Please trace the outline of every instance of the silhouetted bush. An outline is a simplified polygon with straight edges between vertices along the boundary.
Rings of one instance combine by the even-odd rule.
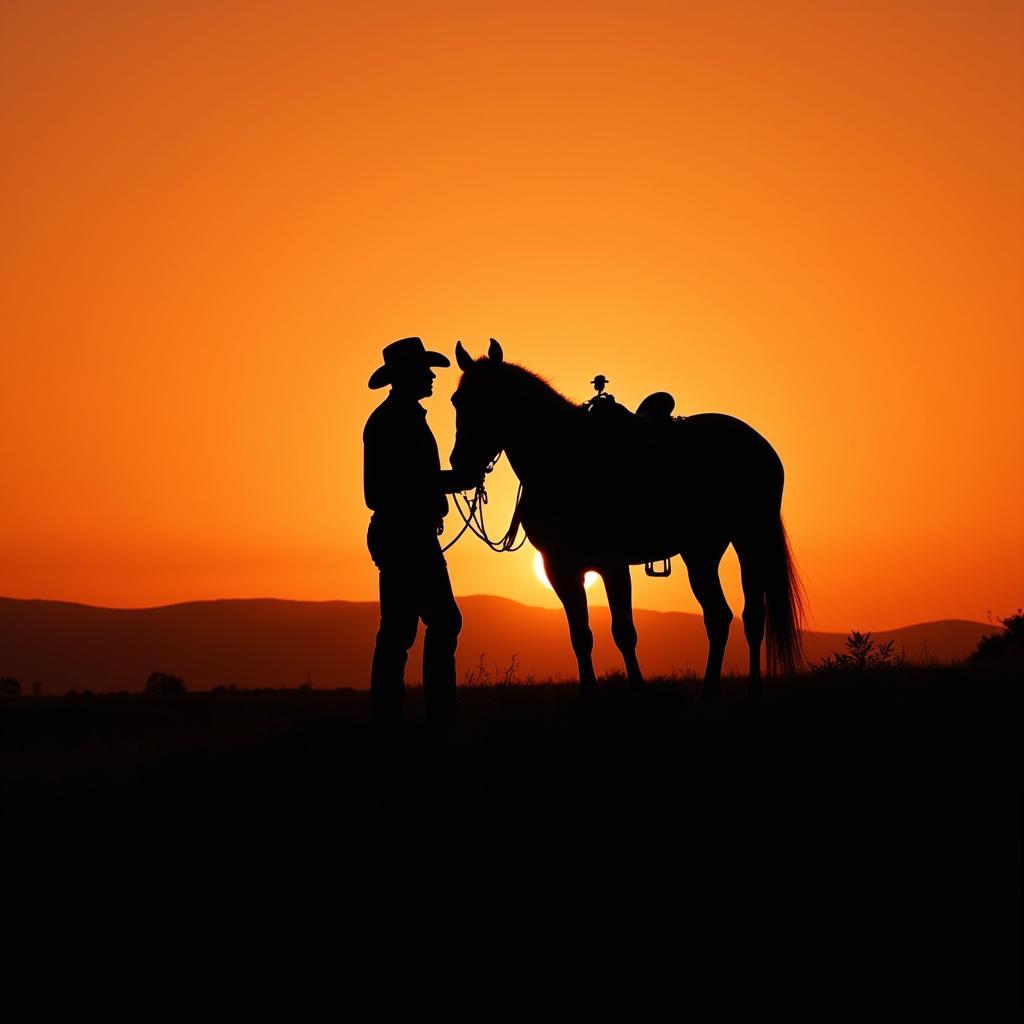
[[[20,696],[21,692],[21,685],[18,680],[10,677],[0,678],[0,697]]]
[[[164,696],[185,694],[186,690],[185,684],[181,678],[170,674],[159,672],[154,672],[148,677],[144,691],[147,695]]]
[[[850,633],[845,642],[846,651],[830,653],[821,662],[810,665],[811,672],[817,674],[862,672],[903,666],[906,659],[901,655],[893,655],[892,650],[895,642],[891,641],[876,646],[870,632],[864,633],[855,630]]]
[[[1018,609],[1016,614],[997,620],[1004,629],[999,633],[983,637],[978,644],[970,659],[973,664],[992,665],[1014,662],[1024,662],[1024,610]]]

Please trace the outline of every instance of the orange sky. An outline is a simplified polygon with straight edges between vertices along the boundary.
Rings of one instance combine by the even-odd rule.
[[[747,420],[773,442],[788,469],[784,511],[819,629],[879,628],[925,619],[1006,613],[1024,601],[1022,362],[1024,262],[1024,6],[1017,2],[545,3],[8,3],[0,7],[0,123],[3,129],[0,382],[0,594],[131,606],[218,596],[372,599],[377,579],[364,547],[360,430],[380,395],[365,388],[385,343],[413,332],[451,354],[456,337],[481,354],[489,336],[580,401],[598,371],[627,405],[666,386],[682,412],[723,410]],[[534,578],[529,551],[500,557],[467,540],[449,555],[456,593],[497,593],[534,604],[555,602]],[[637,606],[696,610],[683,573],[652,582],[637,572]],[[427,407],[444,457],[453,443],[452,369]],[[512,490],[507,468],[494,474],[492,520],[508,514]],[[727,590],[740,608],[730,553]]]

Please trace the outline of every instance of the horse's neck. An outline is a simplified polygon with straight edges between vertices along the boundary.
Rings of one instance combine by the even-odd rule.
[[[575,408],[567,403],[563,405],[553,403],[510,425],[506,439],[505,450],[510,464],[517,477],[524,483],[559,472],[560,467],[564,468],[573,448],[574,420]]]

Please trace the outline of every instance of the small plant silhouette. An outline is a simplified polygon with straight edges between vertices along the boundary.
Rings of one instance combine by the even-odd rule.
[[[517,653],[513,653],[509,664],[504,670],[500,670],[495,665],[495,685],[502,686],[510,686],[515,684],[517,680],[519,666]]]
[[[490,674],[486,666],[484,653],[480,653],[479,662],[475,668],[467,670],[464,675],[464,685],[468,687],[477,686],[487,686],[490,682]]]
[[[876,645],[869,632],[864,633],[854,630],[848,636],[845,642],[846,650],[829,654],[821,662],[810,665],[811,673],[863,672],[880,669],[899,667],[905,663],[905,658],[901,655],[893,655],[894,642],[890,641]]]
[[[22,690],[20,682],[17,679],[9,677],[0,678],[0,697],[9,696],[19,696]]]
[[[464,672],[463,685],[467,687],[481,687],[492,686],[507,687],[517,685],[520,667],[519,660],[517,652],[512,654],[510,663],[504,668],[500,668],[496,660],[492,660],[494,671],[493,676],[487,667],[485,655],[481,653],[477,666]],[[532,684],[534,680],[532,673],[527,677],[526,683]]]

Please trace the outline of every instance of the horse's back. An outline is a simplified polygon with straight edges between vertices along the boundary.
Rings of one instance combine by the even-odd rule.
[[[677,422],[682,431],[690,435],[700,435],[705,437],[757,439],[764,444],[769,444],[760,433],[744,421],[725,413],[706,412],[694,414],[679,418]]]
[[[699,413],[680,419],[677,423],[677,442],[691,453],[705,452],[710,455],[734,456],[741,455],[781,468],[781,461],[769,442],[757,431],[747,423],[735,417],[720,413]]]
[[[577,471],[582,479],[615,481],[621,502],[632,501],[630,484],[642,485],[648,494],[674,495],[684,499],[696,490],[713,491],[717,500],[732,501],[739,490],[749,490],[752,484],[759,492],[781,491],[782,465],[778,455],[764,437],[744,421],[723,413],[701,413],[683,417],[646,420],[620,407],[618,415],[587,416],[583,422],[584,431]]]
[[[784,476],[781,460],[769,442],[749,424],[730,415],[718,413],[703,413],[690,416],[677,422],[674,456],[685,488],[705,490],[713,504],[776,503],[780,500]]]

